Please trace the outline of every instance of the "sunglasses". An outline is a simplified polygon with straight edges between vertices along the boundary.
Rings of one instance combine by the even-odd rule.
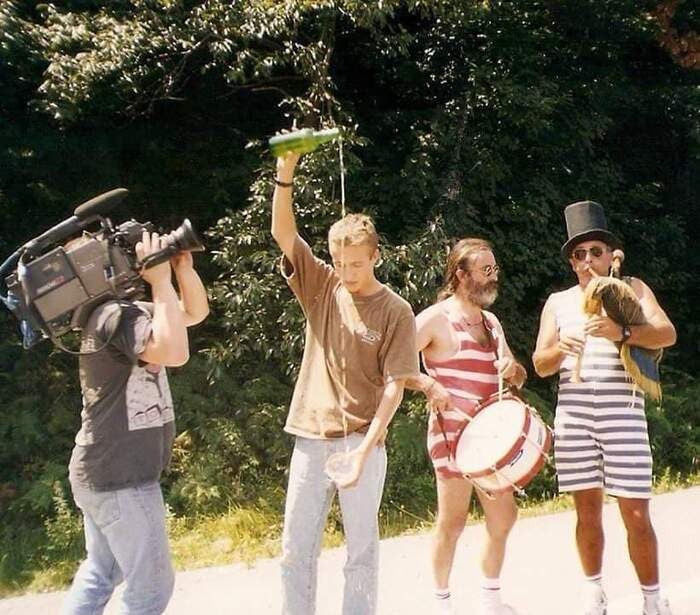
[[[588,249],[580,248],[573,251],[573,256],[575,260],[580,261],[584,261],[589,253],[595,258],[599,258],[605,252],[607,252],[607,249],[602,248],[599,246],[594,246]]]
[[[497,265],[487,265],[479,269],[485,276],[489,277],[493,274],[498,274],[501,268]]]

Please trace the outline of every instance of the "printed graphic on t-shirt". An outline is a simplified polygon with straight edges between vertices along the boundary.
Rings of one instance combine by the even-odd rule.
[[[129,431],[159,427],[174,420],[174,412],[170,389],[166,375],[165,369],[161,367],[154,371],[155,366],[142,367],[137,365],[133,367],[127,383],[126,392],[126,402],[128,417],[128,427]]]
[[[81,352],[96,352],[97,348],[95,337],[91,334],[84,336],[82,341]]]
[[[359,331],[361,334],[361,339],[364,343],[371,344],[375,344],[381,340],[381,334],[377,331],[367,328],[363,331]]]
[[[340,287],[338,291],[341,311],[341,318],[343,322],[348,329],[358,336],[363,343],[373,345],[381,341],[382,337],[380,332],[369,328],[362,318],[349,292],[344,287]]]

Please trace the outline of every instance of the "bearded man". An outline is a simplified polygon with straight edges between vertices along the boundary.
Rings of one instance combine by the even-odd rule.
[[[492,305],[497,296],[499,267],[496,263],[491,244],[483,239],[467,238],[458,242],[449,255],[444,287],[438,296],[438,302],[417,315],[417,345],[427,372],[407,381],[407,387],[425,392],[431,410],[427,443],[436,476],[438,504],[437,520],[432,549],[432,564],[435,587],[435,613],[454,613],[449,590],[449,579],[457,543],[466,523],[473,486],[454,464],[454,453],[457,437],[481,402],[498,391],[499,376],[511,385],[520,388],[526,380],[526,369],[515,360],[505,338],[502,326],[494,314],[485,310]],[[486,519],[486,537],[481,560],[482,579],[479,606],[481,615],[514,615],[515,611],[501,601],[499,577],[504,560],[507,537],[517,518],[517,509],[512,491],[495,495],[492,499],[477,491]],[[499,339],[504,353],[498,357]]]

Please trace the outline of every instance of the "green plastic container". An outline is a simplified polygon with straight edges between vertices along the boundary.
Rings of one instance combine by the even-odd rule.
[[[334,128],[315,131],[310,128],[308,128],[289,133],[277,135],[269,139],[270,149],[274,157],[279,157],[291,152],[302,154],[310,152],[316,149],[319,145],[333,140],[339,137],[340,133],[339,128]]]

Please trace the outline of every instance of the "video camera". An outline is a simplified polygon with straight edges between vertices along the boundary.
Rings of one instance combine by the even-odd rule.
[[[74,209],[74,215],[21,246],[0,267],[0,280],[5,279],[7,295],[0,298],[19,321],[25,348],[30,348],[43,337],[53,341],[69,331],[83,328],[92,309],[109,299],[137,299],[144,296],[145,287],[140,275],[140,271],[161,263],[181,251],[202,251],[204,247],[187,218],[177,229],[162,237],[165,247],[139,262],[134,249],[145,231],[151,232],[155,230],[151,222],[140,223],[132,219],[115,227],[106,215],[128,195],[127,189],[119,188],[95,197]],[[85,232],[81,238],[46,250],[80,233],[96,222],[101,226],[95,233]],[[7,275],[16,265],[16,270]]]

